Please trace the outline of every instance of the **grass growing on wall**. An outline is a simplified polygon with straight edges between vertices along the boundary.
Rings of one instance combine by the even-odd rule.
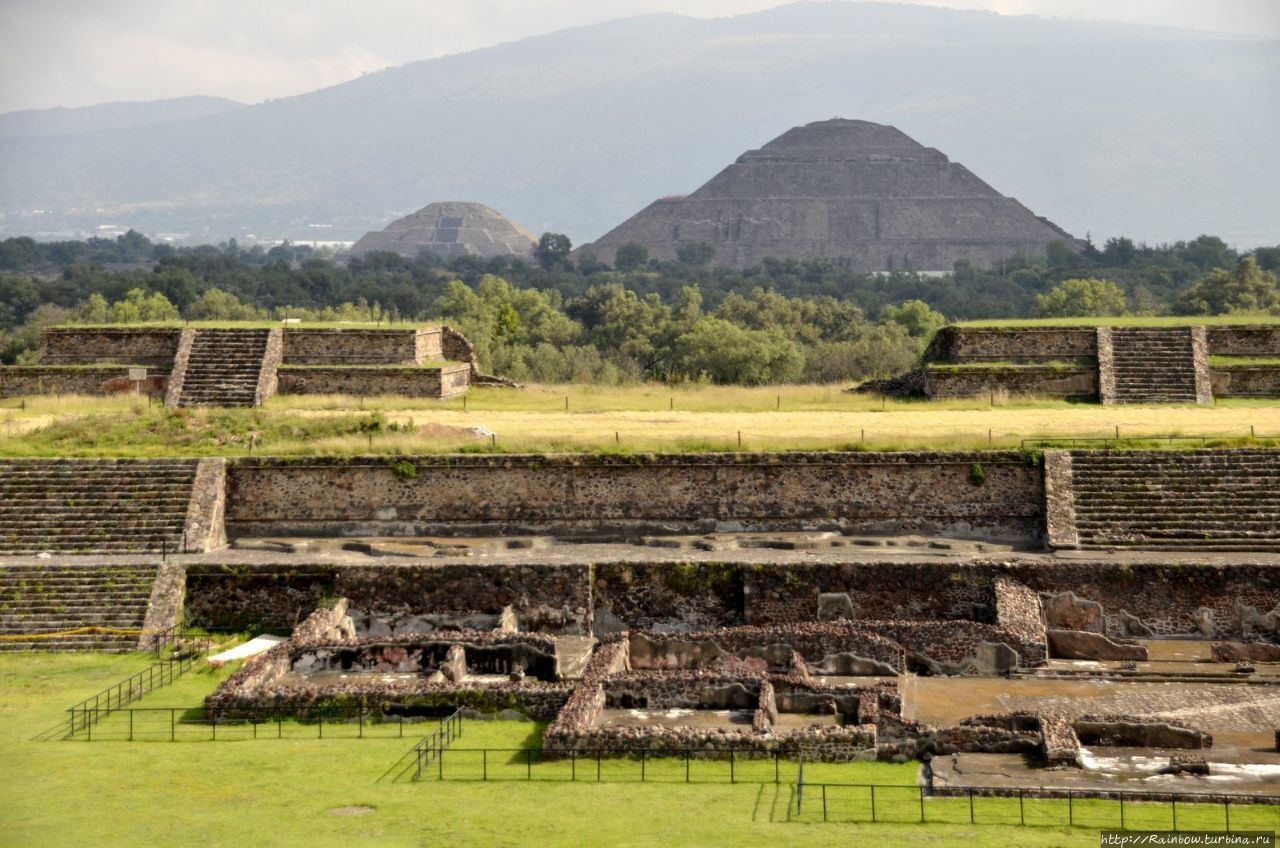
[[[978,328],[1086,327],[1101,326],[1124,327],[1160,327],[1181,326],[1280,325],[1280,315],[1266,314],[1231,314],[1204,316],[1127,316],[1071,317],[1027,319],[987,319],[957,322],[956,326]]]
[[[1191,434],[1211,436],[1210,445],[1233,444],[1250,436],[1280,438],[1280,402],[1268,399],[1223,399],[1213,406],[1128,405],[1114,406],[1000,396],[938,401],[884,399],[840,392],[838,387],[792,386],[755,389],[724,387],[674,389],[657,386],[606,388],[574,384],[510,389],[480,388],[463,398],[438,401],[398,397],[276,396],[263,408],[169,410],[132,397],[7,399],[0,403],[0,456],[284,456],[451,453],[652,452],[826,450],[964,450],[1019,447],[1022,439],[1115,436],[1117,426],[1123,439],[1151,440]]]

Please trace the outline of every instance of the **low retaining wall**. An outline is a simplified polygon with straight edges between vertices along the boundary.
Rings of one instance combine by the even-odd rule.
[[[38,396],[47,394],[76,395],[90,395],[139,393],[144,395],[163,396],[168,373],[157,373],[149,368],[147,379],[136,382],[129,379],[128,369],[118,365],[92,366],[41,366],[0,366],[0,397]]]
[[[324,598],[347,597],[353,615],[385,621],[388,632],[394,630],[394,621],[427,615],[464,617],[476,613],[498,616],[510,605],[522,630],[585,635],[591,629],[591,568],[585,564],[555,565],[396,565],[374,566],[276,565],[235,566],[199,564],[188,567],[186,608],[188,625],[219,629],[256,627],[287,633],[320,605]]]
[[[355,328],[286,328],[283,335],[283,364],[288,365],[418,365],[443,358],[441,328],[379,329]]]
[[[673,532],[819,528],[866,532],[941,532],[980,537],[1037,538],[1040,531],[1043,495],[1040,468],[1024,454],[1008,452],[968,453],[826,453],[597,456],[588,455],[396,457],[399,473],[388,459],[241,460],[230,470],[227,517],[229,535],[399,535],[560,533],[602,535]],[[403,472],[405,462],[413,465],[412,475]]]
[[[1280,397],[1280,365],[1258,366],[1215,366],[1210,368],[1213,395],[1219,397],[1258,397],[1273,398]]]
[[[937,331],[925,355],[925,362],[940,361],[960,362],[1064,360],[1095,357],[1097,353],[1094,327],[965,327],[949,326]]]
[[[163,366],[167,370],[172,362],[178,347],[180,328],[85,327],[48,328],[41,333],[41,362],[48,365],[110,363]]]
[[[376,367],[303,366],[282,365],[277,371],[280,394],[396,395],[408,397],[447,398],[464,393],[468,390],[471,365],[464,363],[436,367],[396,366]]]
[[[929,397],[946,398],[973,397],[997,391],[1012,395],[1054,397],[1078,399],[1097,399],[1099,395],[1097,367],[1066,369],[1044,366],[973,368],[949,368],[944,366],[925,368],[925,392]]]

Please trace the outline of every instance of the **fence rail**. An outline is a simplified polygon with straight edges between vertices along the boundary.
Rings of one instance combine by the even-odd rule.
[[[368,708],[303,712],[280,710],[270,707],[224,711],[210,718],[201,706],[177,707],[152,707],[96,708],[76,707],[83,722],[78,732],[65,734],[64,738],[93,742],[106,741],[226,741],[279,738],[404,738],[406,723],[412,728],[420,721],[412,716],[372,714]]]
[[[440,723],[439,727],[416,744],[412,752],[415,757],[416,764],[414,780],[420,780],[424,770],[433,761],[440,763],[443,769],[443,753],[454,741],[462,735],[462,710],[458,709]]]
[[[202,648],[166,660],[162,660],[67,709],[66,736],[72,737],[82,730],[87,730],[100,721],[156,689],[169,685],[188,671],[207,653],[207,649]]]
[[[1123,830],[1222,831],[1274,830],[1280,827],[1280,796],[1262,795],[1099,789],[1059,789],[952,786],[930,790],[922,786],[895,786],[804,781],[794,786],[794,821],[983,824],[1111,829]]]

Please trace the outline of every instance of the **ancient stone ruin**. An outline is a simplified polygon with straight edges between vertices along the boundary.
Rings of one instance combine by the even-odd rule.
[[[1040,458],[1014,452],[404,457],[416,473],[400,474],[387,457],[182,461],[6,460],[0,476],[0,626],[5,648],[128,649],[176,626],[291,632],[292,638],[244,665],[206,700],[206,713],[219,722],[251,720],[274,711],[326,720],[434,720],[460,709],[544,720],[543,756],[668,756],[898,760],[939,755],[1024,756],[1043,766],[1080,768],[1081,780],[1120,774],[1136,762],[1163,779],[1220,780],[1240,763],[1256,763],[1280,716],[1280,505],[1275,487],[1280,451],[1050,451]],[[117,633],[39,639],[99,622]],[[155,557],[156,541],[178,553]]]
[[[1072,326],[948,326],[938,331],[925,354],[923,368],[911,375],[867,388],[939,398],[981,396],[993,394],[1096,400],[1104,404],[1147,403],[1209,404],[1216,397],[1280,398],[1280,325],[1239,325],[1146,327]]]
[[[1050,242],[1076,243],[1070,234],[997,191],[937,150],[925,147],[895,128],[859,120],[832,119],[795,127],[757,150],[747,152],[692,194],[659,199],[579,252],[611,263],[622,245],[639,244],[656,260],[675,260],[681,246],[702,242],[713,247],[712,266],[743,269],[758,265],[765,259],[826,259],[854,272],[948,271],[962,258],[985,267],[1014,255],[1042,255]]]
[[[95,327],[50,328],[42,332],[41,365],[0,367],[0,397],[43,394],[84,394],[139,393],[162,397],[166,406],[258,406],[277,392],[291,394],[397,395],[446,399],[466,392],[472,383],[513,385],[507,381],[480,373],[471,343],[449,326],[398,328],[307,328],[287,325],[273,328],[243,328],[204,326],[177,328]]]
[[[367,233],[353,245],[349,254],[359,257],[375,251],[390,252],[413,258],[423,251],[446,259],[466,255],[488,258],[503,256],[531,258],[536,242],[535,237],[513,222],[483,204],[468,202],[435,202],[391,223],[382,230]]]

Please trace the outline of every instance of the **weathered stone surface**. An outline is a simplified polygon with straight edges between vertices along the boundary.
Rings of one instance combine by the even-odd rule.
[[[374,251],[384,251],[414,258],[423,250],[447,258],[466,255],[486,257],[507,256],[531,257],[537,241],[530,233],[492,209],[479,203],[449,201],[433,203],[390,224],[382,230],[368,233],[355,243],[350,252],[355,257]]]
[[[1107,619],[1102,606],[1098,602],[1077,597],[1073,591],[1062,592],[1062,593],[1042,595],[1046,620],[1049,627],[1053,629],[1059,629],[1105,633],[1107,628]]]
[[[1124,644],[1114,641],[1101,633],[1088,632],[1076,630],[1053,629],[1047,632],[1050,656],[1059,659],[1090,660],[1123,660],[1146,661],[1149,657],[1145,646],[1134,644]]]
[[[229,471],[227,527],[230,535],[419,535],[530,532],[604,536],[651,526],[655,532],[786,529],[841,529],[862,532],[934,532],[943,529],[969,536],[1036,537],[1040,523],[1042,497],[1040,469],[1022,455],[1003,451],[956,454],[908,453],[796,453],[779,454],[583,455],[404,457],[418,468],[414,479],[398,478],[388,461],[318,458],[305,464],[258,459],[238,461]],[[972,485],[972,464],[981,463],[987,477],[983,486]]]
[[[984,266],[1024,251],[1041,254],[1050,241],[1076,242],[1070,234],[998,192],[937,150],[924,147],[895,128],[858,120],[831,119],[793,128],[760,149],[748,152],[691,195],[660,199],[582,250],[610,263],[621,245],[638,242],[657,260],[674,260],[681,245],[703,242],[714,247],[713,266],[746,269],[770,257],[782,259],[826,259],[851,270],[867,272],[902,270],[951,270],[957,260],[966,259]]]
[[[821,621],[848,620],[854,620],[856,616],[853,605],[848,593],[821,593],[818,598],[817,618]]]

